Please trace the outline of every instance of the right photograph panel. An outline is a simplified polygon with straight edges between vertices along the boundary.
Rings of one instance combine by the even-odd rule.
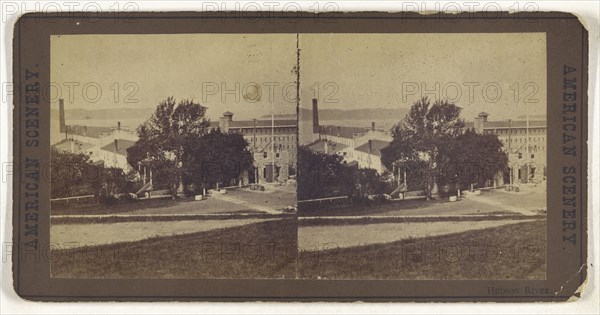
[[[546,280],[546,247],[547,86],[546,33],[478,33],[428,34],[299,34],[300,78],[298,173],[298,277],[307,279],[532,280]]]

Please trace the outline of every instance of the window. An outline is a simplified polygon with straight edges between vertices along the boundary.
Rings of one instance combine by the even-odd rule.
[[[533,154],[531,154],[531,158],[534,159],[535,157],[535,155]]]
[[[268,153],[267,152],[263,152],[263,158],[267,158]]]
[[[518,153],[518,159],[522,159],[522,153]]]

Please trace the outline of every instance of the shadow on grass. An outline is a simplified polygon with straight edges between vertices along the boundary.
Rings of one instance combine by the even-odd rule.
[[[393,279],[416,280],[473,280],[477,279],[502,280],[516,279],[541,280],[546,279],[546,219],[479,230],[434,237],[405,240],[391,243],[343,248],[338,248],[329,243],[328,250],[314,251],[304,251],[299,254],[298,265],[300,278],[317,279]]]
[[[403,217],[387,217],[383,216],[377,217],[366,217],[350,218],[344,217],[312,218],[300,219],[298,224],[300,227],[319,226],[336,226],[359,225],[385,223],[401,223],[434,222],[467,222],[492,221],[515,220],[515,222],[522,220],[545,219],[547,215],[538,215],[530,216],[519,214],[506,214],[500,213],[498,214],[481,216],[469,215],[459,216],[442,216],[420,217],[407,216]]]
[[[233,228],[227,228],[191,234],[148,239],[140,241],[71,249],[51,250],[51,276],[57,278],[238,278],[294,278],[297,252],[297,221],[293,219],[277,220],[251,224]]]

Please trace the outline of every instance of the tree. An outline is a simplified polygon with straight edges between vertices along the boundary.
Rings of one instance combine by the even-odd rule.
[[[162,185],[168,187],[175,196],[185,170],[184,161],[190,160],[194,145],[199,138],[206,134],[210,124],[205,117],[207,108],[190,100],[183,100],[176,104],[174,97],[169,97],[158,105],[152,116],[137,129],[139,140],[127,150],[128,163],[136,170],[141,163],[155,171],[154,180],[158,186]]]
[[[343,158],[338,155],[327,154],[314,152],[304,146],[298,146],[298,171],[297,175],[298,185],[298,200],[305,200],[329,197],[346,196],[353,196],[355,185],[353,173],[355,169],[342,163]]]
[[[216,187],[217,182],[221,185],[231,185],[235,181],[239,181],[244,174],[248,174],[253,162],[253,157],[249,149],[248,143],[241,134],[225,134],[218,128],[212,130],[203,136],[192,140],[191,143],[190,155],[186,157],[186,161],[184,171],[184,183],[189,184],[193,184],[197,191],[203,188],[211,188]]]
[[[405,119],[393,127],[392,131],[393,141],[388,147],[382,150],[382,161],[390,169],[395,162],[411,162],[416,165],[418,160],[425,161],[422,172],[424,177],[427,194],[430,198],[435,189],[436,177],[440,160],[439,153],[442,147],[447,146],[449,141],[463,132],[464,121],[460,119],[461,108],[452,103],[437,100],[433,104],[425,97],[413,104]]]
[[[96,195],[100,185],[101,179],[101,169],[93,164],[91,162],[88,155],[81,153],[78,154],[51,149],[50,179],[51,181],[51,198],[62,198],[92,194]]]
[[[111,196],[121,193],[128,193],[135,189],[135,185],[132,174],[125,174],[121,168],[107,168],[99,164],[92,163],[88,155],[81,153],[75,153],[60,151],[52,148],[51,153],[51,198],[62,198],[85,195],[93,195],[97,197],[102,197]]]
[[[446,145],[441,148],[440,157],[441,172],[438,178],[438,185],[449,185],[452,192],[458,189],[467,189],[472,182],[479,187],[483,187],[487,181],[493,181],[500,171],[505,171],[508,166],[508,158],[506,154],[502,149],[502,144],[496,135],[488,134],[479,134],[470,128],[462,134],[454,138]]]
[[[355,190],[352,196],[362,199],[366,199],[372,195],[381,195],[390,191],[385,191],[388,189],[387,185],[388,183],[373,169],[364,168],[362,169],[357,169],[354,173]]]

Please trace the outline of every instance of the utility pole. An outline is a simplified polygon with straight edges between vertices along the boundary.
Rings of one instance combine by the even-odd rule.
[[[511,145],[512,143],[511,135],[512,133],[511,125],[512,121],[510,118],[508,121],[508,148],[509,164],[510,162],[510,156],[512,153]],[[509,190],[512,189],[513,185],[513,172],[514,172],[513,168],[509,166]]]
[[[256,155],[256,139],[256,125],[257,121],[255,118],[253,121],[253,154]],[[254,167],[255,183],[256,184],[258,184],[258,171],[257,167]]]
[[[527,114],[526,118],[527,122],[526,129],[526,139],[527,151],[526,149],[527,155],[527,159],[526,178],[526,182],[529,183],[530,164],[531,160],[530,148],[529,129],[530,122],[529,119],[529,114]]]
[[[272,102],[271,117],[271,123],[272,121],[271,130],[271,157],[272,169],[271,167],[272,179],[274,182],[275,178],[275,150],[274,131],[274,106]]]

